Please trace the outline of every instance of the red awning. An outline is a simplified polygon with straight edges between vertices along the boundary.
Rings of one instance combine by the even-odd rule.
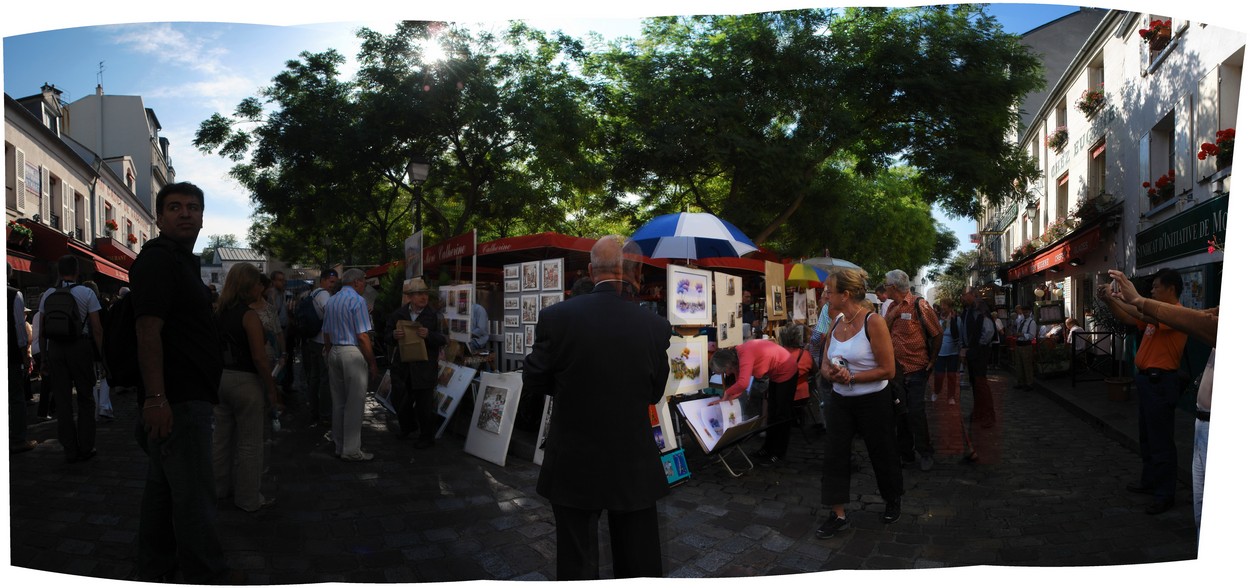
[[[1008,272],[1008,280],[1015,281],[1057,265],[1065,263],[1073,258],[1077,258],[1093,250],[1101,240],[1100,228],[1096,226],[1094,228],[1075,236],[1012,268]]]
[[[33,260],[24,256],[16,255],[12,253],[7,253],[7,261],[12,267],[14,271],[27,272],[31,272],[31,264]]]
[[[88,257],[95,265],[94,272],[98,273],[123,282],[129,283],[128,271],[102,257],[93,251],[81,246],[76,243],[71,242],[68,244],[70,252],[76,255]]]
[[[131,265],[137,256],[137,253],[125,246],[123,244],[111,237],[100,237],[95,240],[94,248],[98,254],[108,261],[128,270]]]

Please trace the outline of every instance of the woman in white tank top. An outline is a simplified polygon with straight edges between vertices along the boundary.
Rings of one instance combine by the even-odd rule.
[[[858,431],[863,437],[885,507],[880,519],[889,524],[900,519],[903,488],[900,458],[895,448],[893,397],[888,388],[889,380],[895,376],[895,361],[889,332],[883,316],[865,310],[861,305],[866,293],[866,273],[858,269],[835,269],[826,281],[831,315],[842,313],[827,336],[820,375],[833,382],[833,390],[825,403],[825,417],[828,431],[822,478],[821,503],[832,507],[830,517],[816,532],[817,539],[829,538],[849,526],[844,506],[850,499],[850,461],[853,438]]]

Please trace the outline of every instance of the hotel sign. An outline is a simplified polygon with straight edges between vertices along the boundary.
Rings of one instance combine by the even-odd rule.
[[[1172,217],[1158,225],[1137,233],[1135,240],[1137,267],[1153,265],[1168,260],[1207,251],[1209,238],[1216,236],[1220,242],[1224,242],[1228,213],[1228,196],[1221,196],[1210,200]]]

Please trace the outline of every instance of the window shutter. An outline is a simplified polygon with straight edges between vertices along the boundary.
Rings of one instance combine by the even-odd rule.
[[[1141,66],[1141,76],[1146,77],[1149,71],[1151,56],[1151,51],[1148,43],[1144,42],[1134,31],[1132,37],[1139,50]],[[1139,29],[1149,28],[1150,14],[1143,14]]]
[[[1139,209],[1143,211],[1148,210],[1149,202],[1146,196],[1146,188],[1142,187],[1143,183],[1153,181],[1150,168],[1150,133],[1149,131],[1140,139],[1139,146],[1139,179],[1136,185],[1137,200],[1139,204]]]
[[[41,174],[40,199],[40,213],[44,224],[50,226],[51,224],[50,211],[50,204],[51,196],[49,188],[50,180],[50,173],[47,168],[41,166],[40,172]]]
[[[61,208],[62,212],[61,217],[61,225],[60,230],[65,233],[72,235],[74,232],[75,224],[73,216],[73,207],[74,191],[68,182],[63,181],[62,185]]]
[[[1219,129],[1219,104],[1211,98],[1218,97],[1220,84],[1219,75],[1219,67],[1204,75],[1198,85],[1198,94],[1201,98],[1195,105],[1193,133],[1194,137],[1193,147],[1198,150],[1203,142],[1214,143],[1215,132]],[[1208,177],[1216,171],[1216,162],[1214,157],[1210,157],[1200,161],[1195,160],[1196,172],[1199,177]],[[1199,152],[1195,151],[1195,158]]]
[[[18,212],[20,216],[26,216],[26,209],[27,205],[26,194],[25,169],[25,156],[23,151],[19,149],[15,149],[15,188],[17,192],[16,199]]]
[[[1176,144],[1175,159],[1172,163],[1176,173],[1176,192],[1178,196],[1193,189],[1193,162],[1195,158],[1193,140],[1193,121],[1192,94],[1187,94],[1175,104],[1174,117]]]

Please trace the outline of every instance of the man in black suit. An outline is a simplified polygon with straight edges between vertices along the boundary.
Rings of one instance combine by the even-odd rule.
[[[589,269],[595,286],[592,292],[546,308],[540,314],[532,353],[525,359],[524,389],[553,396],[553,410],[537,492],[551,501],[556,524],[558,580],[598,579],[598,520],[603,510],[607,509],[615,578],[662,576],[657,500],[669,492],[650,424],[648,406],[661,400],[669,369],[666,354],[672,329],[667,320],[640,307],[632,298],[637,293],[639,270],[636,245],[618,236],[606,236],[592,247]]]

